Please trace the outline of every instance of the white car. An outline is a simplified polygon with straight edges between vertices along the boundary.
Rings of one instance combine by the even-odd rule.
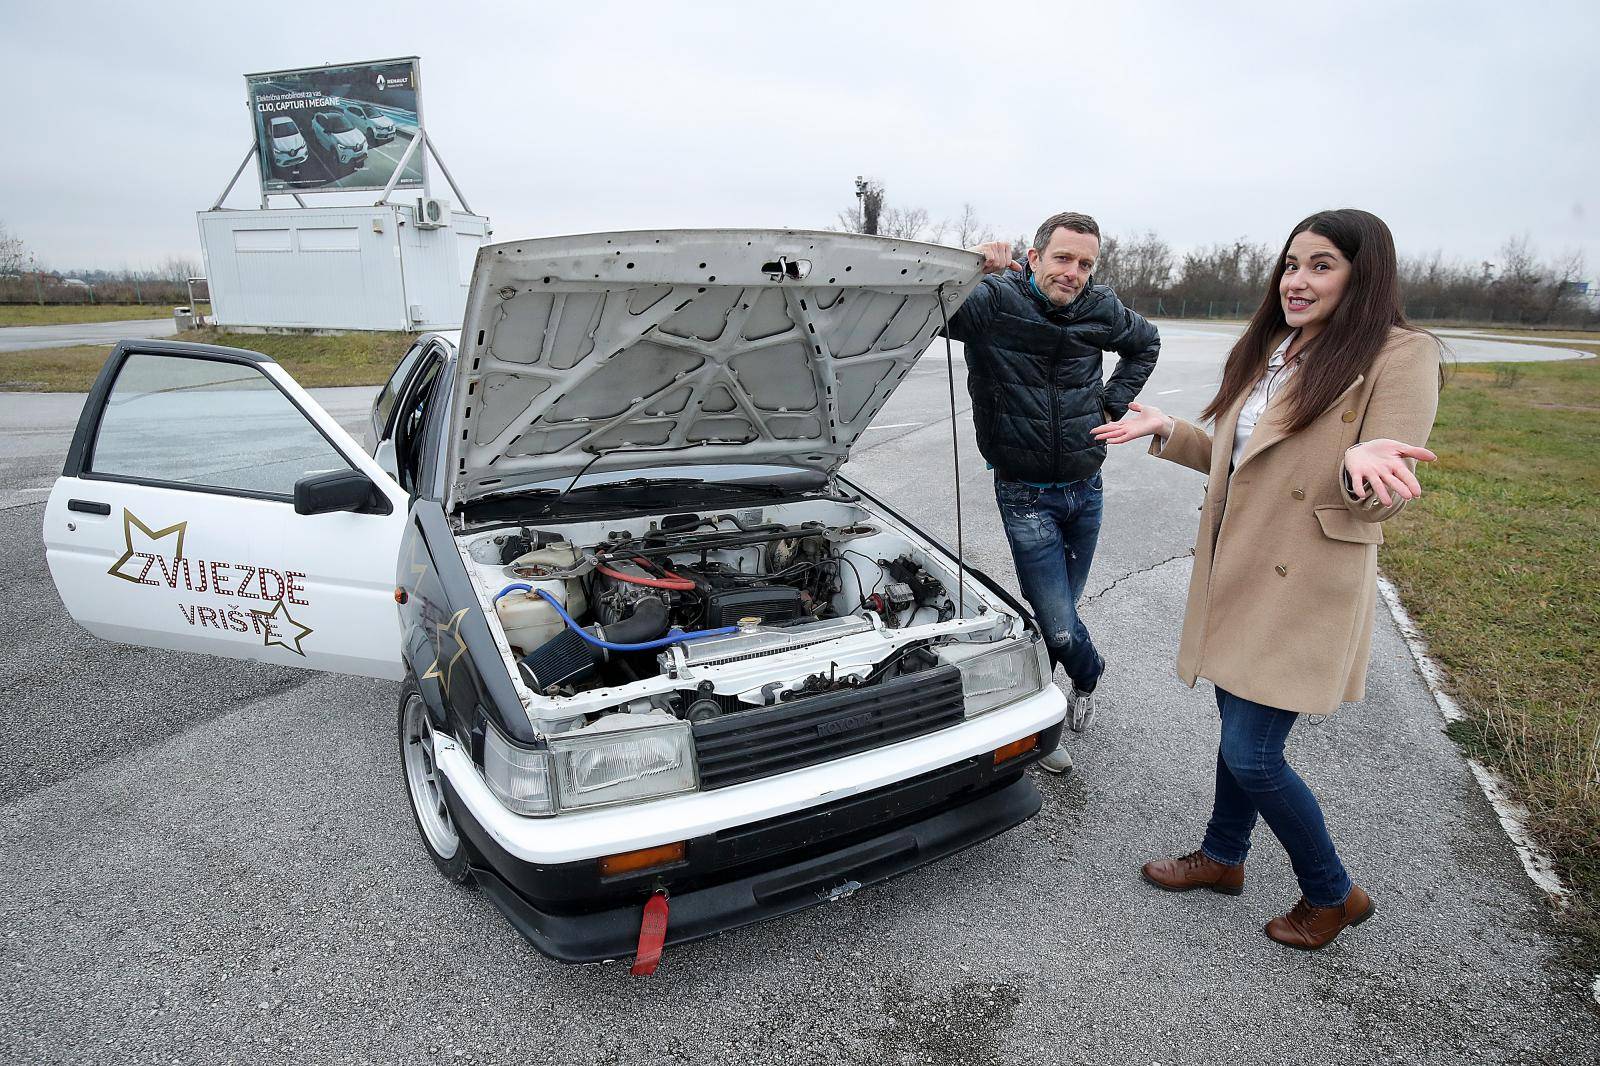
[[[368,150],[365,135],[353,127],[341,111],[330,108],[316,111],[311,120],[313,135],[324,152],[340,167],[353,170],[364,165]]]
[[[302,134],[292,118],[280,115],[271,118],[268,128],[268,135],[273,167],[285,170],[301,166],[307,159],[307,145]]]
[[[373,105],[354,102],[345,102],[339,105],[339,109],[354,127],[363,132],[367,141],[373,145],[393,141],[397,131],[396,124],[392,118],[378,110]]]
[[[460,338],[426,334],[408,351],[372,407],[370,455],[270,358],[244,351],[162,341],[121,342],[94,385],[44,519],[49,570],[72,617],[104,639],[400,680],[396,750],[425,851],[447,879],[476,882],[540,951],[569,962],[652,956],[662,947],[835,899],[988,838],[1033,816],[1042,800],[1024,770],[1055,747],[1067,707],[1029,614],[997,585],[838,473],[852,446],[981,275],[974,253],[849,233],[726,230],[611,233],[498,244],[480,249]],[[923,491],[924,470],[905,470],[906,493]]]

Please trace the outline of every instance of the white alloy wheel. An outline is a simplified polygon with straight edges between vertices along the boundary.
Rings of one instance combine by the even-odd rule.
[[[465,861],[456,861],[462,849],[460,838],[445,802],[442,776],[435,760],[433,730],[423,698],[412,689],[403,696],[400,727],[400,745],[408,793],[418,826],[431,856],[444,874],[454,880],[460,880],[465,871]],[[451,869],[459,864],[461,871]]]

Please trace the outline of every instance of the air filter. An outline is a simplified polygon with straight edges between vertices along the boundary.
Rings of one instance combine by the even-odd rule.
[[[545,693],[560,685],[587,677],[602,659],[602,652],[569,627],[519,660],[518,665],[527,683],[538,692]]]

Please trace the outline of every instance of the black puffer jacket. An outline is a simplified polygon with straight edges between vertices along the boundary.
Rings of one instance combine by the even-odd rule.
[[[1161,346],[1156,328],[1123,305],[1109,286],[1091,284],[1071,304],[1058,309],[1033,288],[1026,273],[1009,271],[984,278],[950,321],[950,335],[964,344],[977,438],[982,455],[1004,479],[1041,483],[1071,482],[1091,477],[1104,462],[1106,448],[1089,435],[1091,427],[1121,417],[1153,371]],[[1103,383],[1103,351],[1113,351],[1121,357],[1109,381]]]

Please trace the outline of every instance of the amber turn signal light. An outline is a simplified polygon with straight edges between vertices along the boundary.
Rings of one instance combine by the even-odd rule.
[[[1024,737],[995,750],[993,754],[994,765],[998,765],[1034,750],[1038,744],[1039,734],[1035,733]]]
[[[638,872],[682,861],[686,853],[685,843],[677,842],[603,857],[598,861],[601,876],[608,877]]]

